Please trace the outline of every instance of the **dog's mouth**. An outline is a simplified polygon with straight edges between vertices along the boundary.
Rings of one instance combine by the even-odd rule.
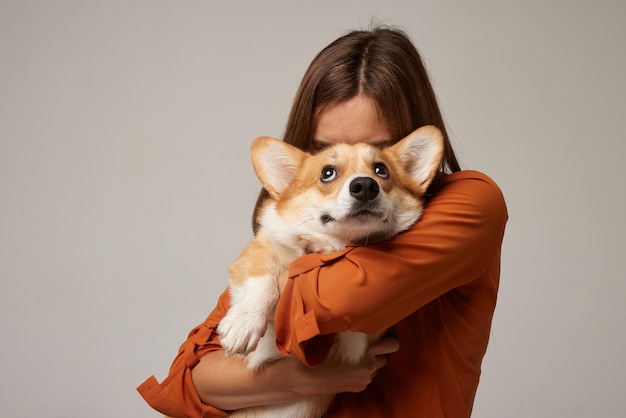
[[[347,214],[342,220],[352,220],[363,221],[374,218],[383,220],[383,222],[387,220],[383,218],[386,216],[382,211],[378,211],[370,209],[357,209],[359,210],[354,210]],[[338,220],[329,214],[325,214],[320,217],[321,224],[327,224]]]
[[[361,209],[352,212],[348,214],[347,219],[356,219],[377,218],[384,218],[384,212],[368,209]]]

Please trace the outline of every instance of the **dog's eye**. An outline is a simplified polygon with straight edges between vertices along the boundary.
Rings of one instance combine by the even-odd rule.
[[[329,182],[333,180],[337,177],[337,171],[335,167],[329,166],[327,166],[323,168],[321,173],[321,177],[320,177],[323,182]]]
[[[384,178],[388,178],[389,174],[387,168],[384,164],[380,163],[376,163],[374,166],[374,171],[379,177]]]

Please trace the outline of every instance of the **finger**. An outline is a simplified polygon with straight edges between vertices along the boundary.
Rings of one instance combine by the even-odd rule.
[[[397,339],[388,337],[390,338],[384,338],[372,345],[368,351],[369,354],[376,356],[385,355],[397,352],[399,349],[399,342]]]
[[[384,367],[387,363],[387,357],[380,355],[382,356],[376,356],[374,359],[374,366],[376,371]]]

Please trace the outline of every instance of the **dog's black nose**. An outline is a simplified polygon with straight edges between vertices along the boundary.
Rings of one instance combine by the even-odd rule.
[[[350,192],[352,196],[359,200],[363,202],[371,201],[377,197],[379,193],[379,186],[377,182],[373,179],[369,177],[357,177],[351,181],[350,186]]]

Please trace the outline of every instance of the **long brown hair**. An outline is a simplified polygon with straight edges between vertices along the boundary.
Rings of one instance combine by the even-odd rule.
[[[348,100],[360,94],[370,97],[377,103],[379,112],[388,125],[394,142],[398,141],[420,126],[433,124],[442,131],[444,139],[444,152],[441,168],[441,172],[456,172],[460,168],[448,137],[439,107],[425,67],[417,50],[403,31],[395,28],[377,27],[370,30],[357,30],[340,37],[325,48],[314,58],[306,72],[297,91],[283,138],[285,142],[307,151],[311,151],[316,115],[329,105]],[[263,189],[257,200],[252,220],[254,232],[258,230],[257,217],[261,204],[268,195]]]

